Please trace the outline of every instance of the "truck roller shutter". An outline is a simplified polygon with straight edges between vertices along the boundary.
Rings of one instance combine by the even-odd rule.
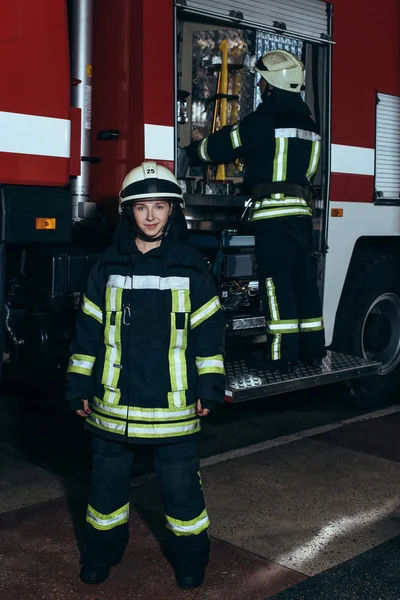
[[[317,40],[326,39],[328,35],[328,4],[322,0],[195,0],[177,0],[177,6],[194,13],[203,14],[209,17],[230,21],[233,26],[237,23],[243,25],[260,29],[276,29],[285,28],[286,35],[293,35],[303,38]]]
[[[400,202],[400,97],[382,94],[377,94],[377,101],[376,126],[376,170],[375,189],[376,201],[379,203],[396,202]]]

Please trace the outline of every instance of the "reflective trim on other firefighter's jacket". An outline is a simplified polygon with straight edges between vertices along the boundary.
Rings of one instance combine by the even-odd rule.
[[[214,355],[216,356],[204,357],[196,357],[196,363],[198,374],[199,376],[204,374],[213,373],[217,373],[225,375],[224,361],[222,355]]]
[[[187,406],[183,406],[179,408],[146,408],[122,405],[109,405],[103,402],[98,397],[93,398],[92,407],[104,415],[120,417],[129,421],[173,421],[171,422],[187,420],[196,416],[196,404],[192,404]]]
[[[280,322],[280,317],[278,304],[276,296],[275,287],[274,283],[272,278],[266,278],[266,288],[267,296],[268,300],[269,310],[271,317],[270,323],[276,322]],[[273,333],[273,338],[271,350],[271,356],[272,360],[276,360],[280,359],[281,353],[281,333]]]
[[[277,334],[278,333],[282,334],[299,333],[299,320],[279,320],[277,321],[267,321],[266,325],[269,332],[273,334]]]
[[[198,154],[200,158],[203,162],[212,162],[210,157],[209,156],[207,151],[208,143],[208,138],[205,138],[199,143],[198,148]]]
[[[296,128],[279,128],[275,130],[275,138],[296,138],[308,141],[315,142],[321,142],[321,136],[314,132],[300,129]]]
[[[166,527],[171,530],[174,534],[178,536],[193,535],[197,535],[199,534],[210,526],[210,521],[206,509],[204,509],[202,513],[196,518],[188,521],[184,521],[173,518],[168,515],[165,515],[166,521]]]
[[[256,201],[254,204],[254,210],[258,210],[262,208],[271,207],[275,207],[280,208],[278,207],[295,206],[303,206],[308,207],[306,200],[302,198],[297,198],[283,197],[280,199],[274,197],[270,199],[264,199],[261,201]]]
[[[242,146],[242,143],[239,130],[239,125],[237,122],[232,128],[230,134],[233,149],[236,149]]]
[[[324,325],[322,316],[318,318],[312,319],[300,319],[299,325],[301,331],[320,331],[324,329]]]
[[[191,314],[190,321],[190,326],[192,330],[218,311],[221,307],[219,298],[216,296],[209,301],[193,313]]]
[[[288,144],[288,137],[277,137],[275,142],[276,144],[276,148],[273,166],[273,174],[272,181],[275,182],[285,181],[287,173]]]
[[[254,211],[252,216],[252,220],[264,219],[280,217],[291,216],[302,216],[300,215],[308,216],[312,216],[312,212],[311,208],[293,207],[294,208],[287,207],[282,209],[276,208],[278,209],[273,208],[265,210]]]
[[[124,289],[147,289],[170,290],[190,290],[190,281],[189,277],[181,277],[173,276],[169,277],[151,276],[134,276],[110,275],[107,282],[107,287],[112,287]]]
[[[321,142],[319,141],[314,141],[312,145],[312,149],[311,154],[309,166],[307,171],[306,174],[307,179],[311,180],[311,179],[314,175],[317,169],[319,161],[321,148]]]
[[[127,523],[129,519],[129,503],[121,508],[109,514],[103,514],[95,510],[92,506],[88,505],[87,510],[86,517],[86,521],[90,524],[96,529],[101,530],[109,530],[121,525]]]
[[[96,304],[91,301],[84,294],[83,298],[82,307],[83,312],[89,316],[93,317],[95,319],[101,324],[103,323],[103,314],[101,309]]]
[[[183,330],[176,327],[176,313],[172,312],[170,316],[171,318],[171,327],[169,351],[168,355],[171,389],[173,393],[188,389],[187,375],[186,352],[188,336],[187,332],[189,316],[187,312],[184,315],[185,321]],[[182,399],[182,395],[177,395],[169,398],[173,402],[172,406],[181,406]],[[174,402],[180,402],[177,404]]]
[[[73,354],[70,358],[67,373],[76,373],[84,375],[89,376],[91,375],[96,358],[93,356],[78,354]]]
[[[98,428],[104,431],[117,434],[124,436],[126,430],[128,438],[144,438],[153,439],[170,437],[174,437],[196,433],[200,431],[200,422],[198,418],[186,422],[169,424],[167,423],[142,424],[134,424],[124,421],[108,418],[98,414],[93,410],[91,414],[86,418],[86,422],[90,425]]]

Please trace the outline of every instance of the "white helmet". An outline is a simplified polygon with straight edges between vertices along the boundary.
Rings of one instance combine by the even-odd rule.
[[[184,204],[182,191],[177,180],[171,171],[167,168],[154,162],[147,161],[131,170],[126,176],[123,182],[119,197],[120,201],[119,206],[119,211],[122,215],[124,203],[131,204],[141,201],[156,199],[164,199],[178,204],[183,208]]]
[[[304,66],[301,60],[291,53],[284,50],[273,50],[268,52],[258,60],[255,66],[255,70],[272,86],[289,92],[300,93],[304,84]]]

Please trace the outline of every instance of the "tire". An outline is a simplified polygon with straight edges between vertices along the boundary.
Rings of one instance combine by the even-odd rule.
[[[400,382],[400,261],[390,254],[366,249],[357,249],[352,259],[340,303],[336,319],[333,349],[341,352],[382,362],[381,374],[351,381],[346,384],[349,398],[353,405],[365,407],[380,407],[390,405],[397,399]]]

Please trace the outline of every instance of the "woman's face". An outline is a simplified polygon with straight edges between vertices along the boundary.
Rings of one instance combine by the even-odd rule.
[[[132,210],[133,216],[137,225],[141,232],[150,237],[155,238],[161,235],[167,223],[169,217],[172,211],[172,208],[168,202],[163,200],[150,199],[145,201],[139,202],[134,204]]]

